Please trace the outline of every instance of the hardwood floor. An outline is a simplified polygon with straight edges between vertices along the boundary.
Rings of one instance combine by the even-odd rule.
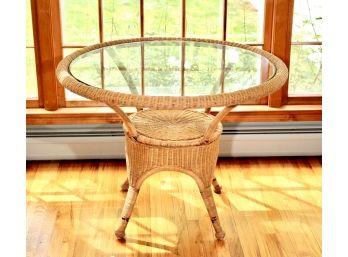
[[[188,175],[172,172],[163,172],[155,174],[145,181],[140,191],[133,213],[126,231],[126,242],[117,241],[114,236],[114,230],[118,222],[126,194],[120,191],[120,187],[126,176],[125,161],[118,160],[70,161],[27,162],[27,256],[61,257],[70,256],[114,257],[119,256],[228,256],[261,257],[266,256],[283,257],[320,257],[322,248],[321,221],[321,157],[290,158],[237,158],[219,159],[215,175],[222,186],[223,194],[214,196],[221,222],[226,234],[225,241],[215,241],[213,228],[195,182]]]

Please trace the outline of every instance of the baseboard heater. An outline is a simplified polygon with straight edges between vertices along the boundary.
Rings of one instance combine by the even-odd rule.
[[[220,157],[246,157],[269,156],[317,156],[322,154],[322,126],[321,122],[242,122],[240,123],[229,123],[223,124],[224,128],[221,138],[220,147]],[[27,126],[26,151],[27,160],[53,160],[76,159],[121,159],[125,158],[124,149],[124,135],[120,124],[103,124],[99,125],[51,125]]]

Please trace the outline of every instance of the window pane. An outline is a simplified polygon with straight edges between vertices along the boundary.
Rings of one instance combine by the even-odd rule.
[[[63,45],[72,44],[91,44],[100,42],[99,41],[98,10],[98,0],[61,0],[62,33],[63,37]]]
[[[180,95],[180,68],[179,68],[181,56],[181,44],[178,42],[173,42],[169,44],[163,45],[160,43],[153,42],[149,42],[144,44],[144,70],[145,68],[144,85],[146,94],[161,95]]]
[[[311,46],[305,45],[301,46],[293,45],[291,49],[290,77],[289,80],[289,94],[321,94],[322,84],[322,62],[321,58],[322,54],[322,46]]]
[[[89,100],[70,91],[71,90],[64,89],[65,91],[65,96],[66,100]],[[63,48],[63,57],[65,57],[70,54],[80,49],[81,48]]]
[[[33,37],[32,17],[31,12],[31,7],[30,0],[26,0],[26,46],[34,46]]]
[[[225,79],[225,92],[229,92],[233,91],[237,89],[246,89],[252,85],[256,85],[261,83],[261,69],[262,61],[268,62],[263,58],[252,52],[248,52],[237,48],[235,49],[227,49],[225,56],[225,69],[224,73]],[[270,68],[270,75],[274,71]]]
[[[72,53],[82,48],[63,48],[63,58]]]
[[[29,99],[37,99],[38,97],[37,79],[36,74],[35,55],[34,48],[27,48],[26,51],[26,98]]]
[[[227,33],[226,38],[228,41],[244,43],[246,42],[251,43],[262,43],[263,41],[264,12],[264,0],[228,0],[227,19]]]
[[[198,47],[194,44],[187,44],[185,48],[185,95],[204,95],[215,94],[221,91],[220,82],[222,59],[222,50],[219,48],[209,47],[202,45],[202,47]],[[201,85],[207,85],[204,87]]]
[[[117,87],[117,91],[126,93],[141,94],[140,77],[140,63],[141,65],[140,56],[140,44],[139,47],[129,48],[119,48],[116,53],[112,47],[107,47],[103,50],[99,49],[94,50],[91,58],[79,59],[79,66],[73,66],[72,73],[75,74],[79,74],[79,78],[88,84],[109,90],[115,90]],[[90,100],[75,94],[68,90],[65,90],[66,98],[68,100]],[[71,48],[69,49],[64,49],[64,56],[65,56],[79,49]],[[100,67],[104,68],[102,71]]]
[[[38,92],[36,70],[35,51],[33,47],[34,46],[33,35],[32,17],[30,0],[26,0],[26,46],[31,48],[26,48],[26,99],[38,99]]]
[[[144,1],[144,24],[145,36],[175,36],[179,37],[181,34],[181,0],[154,0],[150,1]]]
[[[195,37],[217,39],[222,40],[222,23],[223,11],[222,13],[223,5],[223,0],[191,0],[186,2],[186,37]]]
[[[292,36],[292,41],[303,41],[301,42],[310,41],[321,41],[322,29],[322,0],[295,0]]]
[[[140,1],[118,0],[103,0],[103,15],[104,37],[104,41],[114,40],[119,38],[140,37]]]
[[[135,95],[141,95],[141,48],[139,43],[137,47],[121,47],[116,50],[112,47],[106,47],[103,52],[104,58],[104,88],[108,90],[126,93],[131,93]]]

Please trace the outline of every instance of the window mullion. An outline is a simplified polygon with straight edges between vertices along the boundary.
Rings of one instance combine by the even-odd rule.
[[[144,0],[140,0],[140,37],[144,37]]]
[[[292,28],[292,24],[294,5],[294,0],[273,0],[273,13],[272,30],[271,53],[272,53],[282,59],[289,69],[290,58],[291,42]],[[282,88],[276,92],[269,95],[268,104],[271,107],[279,107],[287,103],[288,93],[288,82],[286,82]]]
[[[181,24],[182,26],[181,31],[181,37],[184,38],[186,37],[186,0],[182,0],[182,7]]]
[[[221,55],[221,66],[220,85],[220,93],[224,93],[224,89],[225,71],[225,54],[226,50],[224,45],[222,48]],[[227,28],[227,14],[228,2],[229,1],[225,0],[223,2],[223,19],[222,23],[223,29],[222,40],[225,41],[226,41]]]
[[[181,59],[180,74],[181,94],[183,97],[184,93],[184,89],[185,75],[185,55],[186,49],[185,42],[183,42],[181,46]],[[186,37],[186,1],[184,0],[182,0],[181,5],[182,3],[181,14],[181,37],[184,38]]]
[[[104,42],[104,35],[103,16],[103,5],[102,0],[98,0],[98,16],[99,38],[99,42],[102,43]],[[101,82],[102,88],[106,87],[105,86],[105,82],[104,65],[104,49],[100,49],[100,64]]]
[[[37,0],[32,0],[33,19],[34,37],[35,52],[37,63],[37,70],[39,90],[39,100],[40,106],[45,108],[47,110],[55,110],[59,107],[65,107],[65,102],[64,89],[59,84],[55,74],[55,69],[62,57],[62,45],[60,21],[59,1]]]
[[[63,58],[62,37],[61,20],[60,5],[60,1],[52,1],[51,5],[52,15],[52,28],[53,34],[54,56],[54,78],[56,82],[57,88],[58,107],[66,107],[65,91],[64,87],[60,85],[60,84],[57,79],[55,74],[55,70],[58,64]]]
[[[225,41],[226,41],[227,27],[227,14],[228,2],[229,1],[225,0],[223,2],[223,24],[222,22],[223,29],[223,33],[222,40]]]
[[[266,51],[271,52],[272,35],[273,23],[273,12],[274,0],[265,0],[264,5],[264,19],[263,38],[263,42],[262,49]],[[265,62],[261,62],[261,81],[265,81],[268,77],[269,73],[269,64]],[[267,96],[260,99],[260,104],[268,104],[268,96]]]

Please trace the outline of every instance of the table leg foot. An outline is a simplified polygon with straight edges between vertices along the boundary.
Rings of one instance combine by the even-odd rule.
[[[137,198],[139,190],[134,188],[133,186],[129,186],[127,194],[125,203],[122,211],[121,218],[121,222],[117,230],[115,231],[115,235],[119,240],[124,239],[125,235],[125,230],[128,224],[131,214]]]
[[[125,232],[123,231],[116,230],[115,233],[116,238],[119,240],[123,240],[125,237]]]
[[[220,231],[222,232],[216,233],[215,234],[216,239],[221,240],[223,240],[225,236],[225,232],[224,231]]]
[[[222,229],[217,212],[216,206],[213,198],[212,191],[210,188],[210,186],[209,186],[202,191],[201,190],[201,194],[207,209],[209,215],[216,233],[215,235],[218,240],[222,240],[224,238],[225,234],[225,233]]]
[[[125,192],[128,191],[129,185],[128,179],[126,179],[121,186],[121,190]]]
[[[218,194],[221,194],[222,190],[222,186],[220,186],[216,178],[214,177],[212,181],[212,184],[214,188],[214,192]]]

